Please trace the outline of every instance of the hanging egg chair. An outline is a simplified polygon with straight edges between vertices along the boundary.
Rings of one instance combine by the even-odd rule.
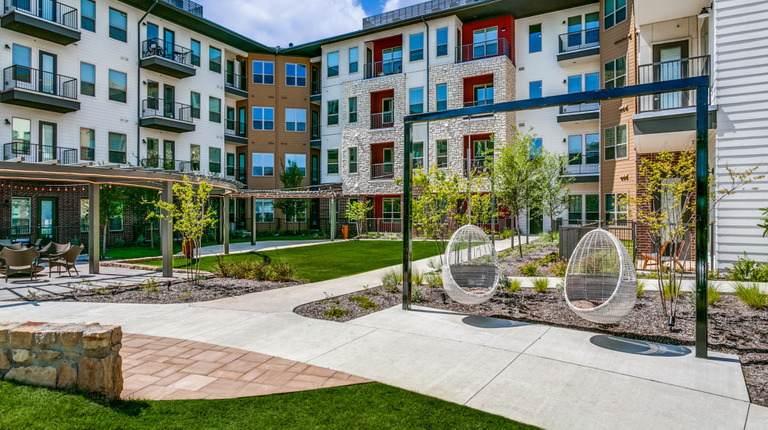
[[[500,273],[497,254],[492,242],[488,236],[479,227],[472,225],[467,225],[458,229],[451,238],[445,252],[443,270],[443,282],[446,293],[456,302],[467,305],[476,305],[486,302],[494,295],[498,285]]]
[[[569,261],[565,278],[565,298],[571,310],[583,319],[600,324],[615,324],[628,315],[634,306],[637,294],[637,280],[633,262],[625,246],[611,233],[601,228],[589,232],[579,241]]]

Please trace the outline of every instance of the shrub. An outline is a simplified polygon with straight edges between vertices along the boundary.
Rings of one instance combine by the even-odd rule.
[[[642,279],[638,279],[637,286],[637,296],[639,297],[643,295],[647,282],[646,280]]]
[[[754,309],[762,308],[768,304],[768,294],[761,292],[759,285],[755,283],[750,283],[736,282],[735,294],[748,306]]]
[[[425,279],[426,285],[430,287],[442,287],[443,283],[442,276],[440,272],[430,272],[426,274]]]
[[[535,262],[530,262],[520,267],[520,272],[526,277],[533,277],[538,275],[538,264]]]
[[[117,248],[121,248],[125,246],[126,244],[125,238],[119,237],[114,241],[114,246]]]
[[[748,282],[746,281],[757,282],[768,282],[768,263],[760,263],[750,259],[745,252],[743,258],[738,256],[737,262],[732,265],[731,269],[729,269],[727,278],[733,281]]]
[[[550,253],[538,261],[539,265],[547,265],[547,264],[555,262],[559,260],[559,256],[557,251]]]
[[[718,284],[714,283],[710,283],[708,286],[707,297],[709,305],[713,305],[720,301],[721,297],[721,292]]]
[[[424,289],[419,285],[413,285],[411,289],[411,298],[413,302],[418,303],[422,302],[426,300],[426,293]]]
[[[377,305],[373,302],[366,296],[353,296],[348,299],[349,301],[357,303],[360,308],[365,309],[373,309],[373,310],[377,309]]]
[[[537,278],[533,280],[534,290],[538,293],[545,293],[547,290],[549,284],[549,280],[546,278]]]
[[[680,297],[682,293],[682,289],[680,285],[680,280],[677,281],[677,284],[672,284],[667,280],[662,280],[662,286],[664,297],[668,298],[674,296],[676,298]],[[674,285],[677,288],[673,288]]]
[[[346,310],[336,306],[334,306],[328,310],[324,312],[324,315],[329,318],[341,318],[343,317],[351,311],[347,310]]]
[[[559,259],[553,263],[550,267],[550,271],[552,272],[553,276],[562,278],[565,277],[568,265],[567,260]]]
[[[565,290],[565,284],[564,279],[560,279],[556,284],[555,288],[560,294],[564,294]]]
[[[424,274],[419,271],[415,270],[411,272],[411,276],[412,284],[414,285],[420,285],[424,284]]]
[[[256,258],[249,258],[227,259],[217,256],[217,266],[216,273],[224,277],[262,281],[286,281],[294,279],[295,271],[292,265],[286,262],[276,262],[263,255],[261,261]]]
[[[390,290],[395,288],[399,285],[401,285],[403,281],[402,272],[396,269],[390,269],[385,271],[381,279],[382,285]]]
[[[509,282],[507,288],[506,286],[507,291],[512,292],[516,292],[521,290],[522,284],[520,280],[516,279],[509,279]]]
[[[509,239],[511,236],[511,230],[509,229],[505,229],[500,232],[499,237],[501,239]]]

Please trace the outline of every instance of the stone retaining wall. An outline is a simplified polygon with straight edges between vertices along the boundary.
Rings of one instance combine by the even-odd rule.
[[[18,323],[12,322],[0,322],[0,377],[5,379],[33,385],[56,388],[67,388],[75,386],[86,391],[103,395],[111,399],[119,399],[123,384],[122,371],[122,361],[119,353],[121,348],[122,332],[120,326],[102,326],[98,324],[59,324],[35,322]]]

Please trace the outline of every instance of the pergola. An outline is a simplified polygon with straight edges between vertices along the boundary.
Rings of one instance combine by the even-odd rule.
[[[199,183],[203,180],[213,187],[212,194],[223,197],[223,213],[228,214],[230,195],[237,192],[242,185],[236,181],[220,178],[199,176],[173,171],[165,171],[161,169],[150,169],[112,164],[99,164],[87,163],[63,165],[51,163],[26,163],[20,160],[0,161],[0,179],[12,180],[43,181],[88,184],[89,208],[89,228],[88,243],[89,273],[99,274],[99,255],[100,251],[99,234],[99,216],[100,188],[105,185],[119,185],[160,190],[162,201],[172,203],[173,199],[173,184],[185,182]],[[162,256],[162,273],[164,277],[173,277],[173,231],[171,222],[161,219],[160,232]],[[227,254],[229,246],[229,217],[224,215],[224,249]]]

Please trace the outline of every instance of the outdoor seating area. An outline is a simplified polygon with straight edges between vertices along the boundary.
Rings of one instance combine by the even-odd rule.
[[[62,244],[51,242],[39,249],[35,246],[26,246],[19,242],[11,244],[0,244],[0,274],[4,275],[6,284],[10,276],[19,275],[28,275],[31,281],[48,266],[48,278],[52,276],[53,267],[57,268],[57,275],[61,275],[61,268],[65,270],[70,278],[72,269],[79,276],[76,264],[78,257],[85,248],[81,246],[74,246],[70,243]]]

